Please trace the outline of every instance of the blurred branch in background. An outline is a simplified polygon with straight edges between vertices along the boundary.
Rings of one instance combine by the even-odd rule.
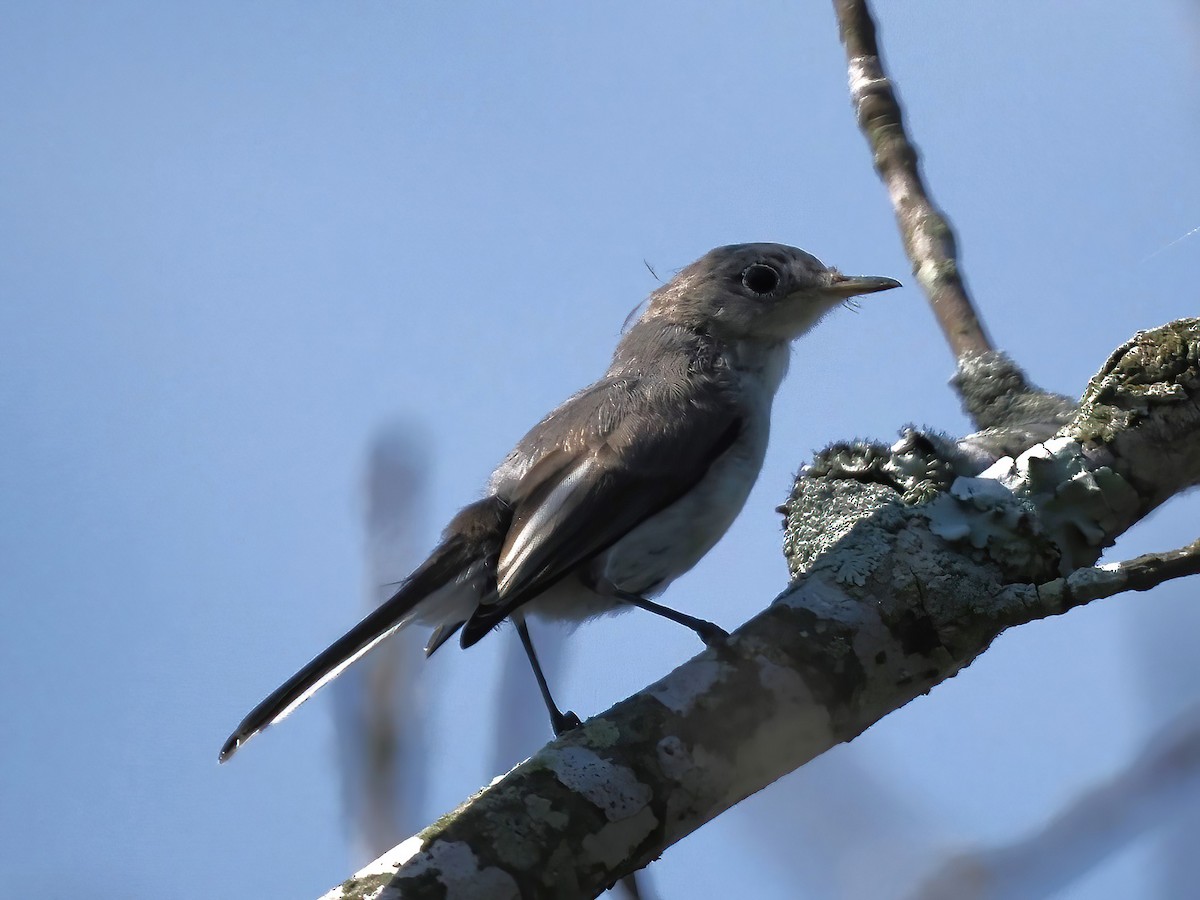
[[[490,771],[499,772],[508,771],[543,745],[547,734],[545,710],[539,699],[538,688],[521,644],[511,630],[505,631],[495,707],[497,715]],[[565,627],[532,618],[529,627],[534,635],[540,663],[550,684],[561,684],[569,633]]]
[[[1032,900],[1052,896],[1146,832],[1194,809],[1200,799],[1200,706],[1194,706],[1159,731],[1125,770],[1068,805],[1040,830],[1010,844],[959,854],[948,860],[911,895],[911,900],[960,900],[974,897],[989,900]]]
[[[822,755],[800,770],[785,777],[735,810],[743,829],[751,836],[754,852],[765,869],[781,872],[799,896],[817,898],[869,898],[883,900],[897,897],[897,885],[912,885],[920,874],[928,871],[936,848],[944,848],[950,835],[910,786],[881,777],[878,762],[866,756],[852,743]]]
[[[334,685],[336,728],[346,819],[357,858],[372,859],[423,824],[428,752],[427,702],[430,679],[420,679],[424,634],[405,630],[386,641],[348,671]],[[394,592],[395,582],[404,577],[419,557],[422,524],[425,519],[427,460],[409,436],[411,428],[396,424],[381,430],[370,445],[365,483],[366,515],[366,609],[373,608]]]

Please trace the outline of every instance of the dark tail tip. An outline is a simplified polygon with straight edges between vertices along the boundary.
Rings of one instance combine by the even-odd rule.
[[[219,765],[227,762],[237,751],[243,742],[240,735],[236,733],[229,737],[222,747],[219,754]]]

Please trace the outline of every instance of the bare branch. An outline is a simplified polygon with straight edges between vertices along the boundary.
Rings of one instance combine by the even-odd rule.
[[[960,273],[954,231],[944,214],[932,203],[920,175],[918,151],[906,135],[901,107],[885,72],[876,40],[876,31],[867,0],[833,0],[848,61],[850,91],[858,122],[872,149],[876,169],[889,192],[906,252],[956,359],[994,349],[973,306]]]
[[[1147,554],[1126,561],[1079,569],[1068,576],[1040,586],[1038,590],[1046,603],[1057,603],[1064,611],[1128,591],[1148,591],[1167,581],[1200,573],[1200,539],[1187,546],[1173,551]]]
[[[1074,408],[1068,398],[1036,388],[1010,358],[993,348],[967,290],[958,261],[956,235],[947,218],[929,196],[920,171],[919,153],[906,132],[903,113],[892,83],[884,69],[868,0],[833,0],[841,38],[847,54],[851,100],[859,126],[872,149],[874,165],[888,191],[907,255],[960,369],[952,383],[962,399],[965,410],[979,428],[992,431],[981,439],[991,443],[1050,437],[1069,418]]]

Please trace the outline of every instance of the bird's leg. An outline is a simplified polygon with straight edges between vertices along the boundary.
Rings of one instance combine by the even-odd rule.
[[[581,721],[576,714],[570,711],[564,713],[559,710],[550,693],[547,682],[536,655],[524,617],[513,615],[512,618],[530,664],[550,717],[552,728],[556,737],[580,725]]]
[[[622,600],[647,611],[654,613],[686,627],[695,632],[708,648],[719,645],[729,638],[728,632],[711,622],[682,613],[633,593],[617,590],[614,595]]]

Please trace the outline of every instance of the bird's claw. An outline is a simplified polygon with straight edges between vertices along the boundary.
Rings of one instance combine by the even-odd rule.
[[[695,629],[696,633],[701,639],[707,647],[712,648],[724,645],[729,638],[729,633],[714,623],[702,620],[700,620],[697,624]]]
[[[552,727],[556,737],[561,737],[564,733],[580,726],[582,723],[579,717],[573,711],[568,711],[564,713],[560,712],[556,715],[552,717]]]

